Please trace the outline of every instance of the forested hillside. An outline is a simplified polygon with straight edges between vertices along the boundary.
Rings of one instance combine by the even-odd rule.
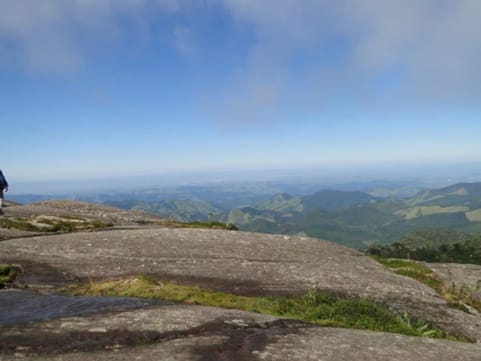
[[[279,234],[300,234],[333,241],[356,248],[364,249],[374,244],[388,244],[399,240],[405,236],[420,231],[449,230],[466,234],[481,234],[481,183],[460,183],[445,188],[424,190],[409,198],[375,197],[369,193],[357,191],[322,190],[309,195],[292,195],[284,192],[242,207],[226,208],[223,199],[229,193],[219,193],[216,203],[198,199],[142,201],[109,201],[108,204],[124,208],[148,211],[181,221],[212,220],[235,224],[240,230]],[[213,188],[209,193],[209,197],[213,197]]]
[[[368,248],[367,253],[372,255],[390,258],[396,258],[411,259],[429,262],[456,263],[481,264],[481,236],[472,236],[447,230],[436,230],[438,231],[418,232],[405,237],[401,240],[387,245],[375,245]]]

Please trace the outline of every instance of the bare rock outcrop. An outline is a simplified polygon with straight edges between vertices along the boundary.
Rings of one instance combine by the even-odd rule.
[[[361,253],[334,243],[306,237],[275,235],[203,229],[165,228],[157,216],[84,203],[62,201],[7,207],[5,217],[25,217],[31,215],[107,220],[114,225],[107,229],[69,233],[17,235],[0,242],[0,263],[13,263],[22,268],[23,273],[16,283],[27,291],[0,291],[0,360],[15,360],[25,355],[34,360],[90,360],[126,360],[214,360],[294,360],[417,360],[421,361],[450,360],[478,361],[481,354],[481,316],[453,309],[432,289],[407,277],[398,275]],[[247,295],[280,295],[304,293],[313,287],[352,298],[366,297],[397,312],[405,312],[438,325],[450,334],[464,336],[475,344],[354,330],[321,327],[240,311],[165,302],[115,298],[64,298],[49,293],[58,287],[90,279],[100,279],[146,273],[159,281],[173,280],[183,284]],[[43,308],[46,313],[48,303],[53,306],[48,317],[37,317]],[[20,309],[24,309],[25,315],[14,314]]]
[[[108,206],[79,201],[67,200],[58,201],[54,200],[51,201],[44,201],[26,205],[11,206],[4,209],[5,214],[9,216],[16,216],[18,217],[35,215],[68,217],[72,217],[92,219],[96,219],[102,221],[110,222],[114,225],[131,225],[140,222],[158,222],[163,220],[161,217],[141,211],[130,211]]]
[[[481,349],[480,345],[441,340],[435,340],[365,331],[333,328],[321,328],[267,316],[238,311],[190,305],[164,304],[143,309],[81,317],[69,317],[50,321],[31,323],[25,326],[14,326],[0,329],[2,352],[0,358],[4,361],[17,360],[28,355],[31,360],[44,361],[48,360],[81,361],[90,359],[116,361],[138,360],[213,361],[229,360],[242,361],[264,360],[277,361],[302,361],[306,360],[343,361],[359,360],[372,361],[403,361],[408,360],[431,361],[449,361],[453,360],[478,361]]]
[[[481,321],[479,317],[449,308],[446,301],[430,288],[409,278],[397,275],[363,254],[340,245],[312,238],[199,229],[145,228],[73,233],[11,240],[0,243],[0,253],[5,260],[18,263],[35,262],[49,266],[75,278],[101,278],[142,273],[150,275],[160,280],[175,280],[190,284],[199,284],[205,287],[242,294],[291,294],[302,293],[313,287],[353,297],[366,297],[400,312],[407,311],[418,317],[442,325],[448,333],[463,335],[469,339],[481,341]]]

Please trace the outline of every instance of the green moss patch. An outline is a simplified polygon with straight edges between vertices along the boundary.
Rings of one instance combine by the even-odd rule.
[[[376,256],[372,257],[385,266],[391,269],[396,273],[402,275],[412,278],[432,288],[439,293],[442,297],[446,299],[449,307],[455,308],[470,313],[469,306],[475,309],[479,312],[481,312],[481,303],[474,295],[474,290],[471,290],[467,287],[463,287],[458,290],[452,287],[446,285],[444,281],[428,267],[413,261],[397,259],[388,259]]]

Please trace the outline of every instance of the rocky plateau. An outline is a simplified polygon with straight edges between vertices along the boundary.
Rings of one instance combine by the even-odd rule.
[[[215,360],[337,360],[415,360],[419,361],[444,360],[481,360],[481,315],[449,307],[449,303],[432,289],[410,278],[396,274],[362,253],[331,242],[306,237],[262,234],[212,229],[189,228],[171,224],[154,215],[73,201],[51,201],[28,205],[8,204],[0,220],[19,221],[33,225],[20,229],[9,227],[7,222],[0,230],[0,264],[12,264],[23,270],[12,286],[0,291],[0,360],[15,360],[26,357],[33,360],[160,360],[168,361]],[[107,279],[142,274],[159,281],[171,281],[239,295],[300,295],[313,288],[351,298],[366,298],[397,313],[405,313],[438,325],[446,333],[462,337],[470,342],[423,338],[378,332],[318,326],[274,316],[200,305],[122,297],[67,296],[57,294],[58,289],[78,282]],[[481,282],[481,268],[476,266],[428,264],[441,278],[460,287],[477,287]],[[68,221],[75,226],[66,232],[56,226]]]

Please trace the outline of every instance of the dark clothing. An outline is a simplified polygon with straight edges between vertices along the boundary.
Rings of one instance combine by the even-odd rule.
[[[0,198],[3,198],[3,190],[7,188],[8,188],[8,183],[6,179],[1,170],[0,171],[0,186],[2,193],[2,197]]]
[[[8,183],[1,170],[0,171],[0,214],[3,214],[2,207],[3,209],[4,195],[4,191],[8,190]]]

